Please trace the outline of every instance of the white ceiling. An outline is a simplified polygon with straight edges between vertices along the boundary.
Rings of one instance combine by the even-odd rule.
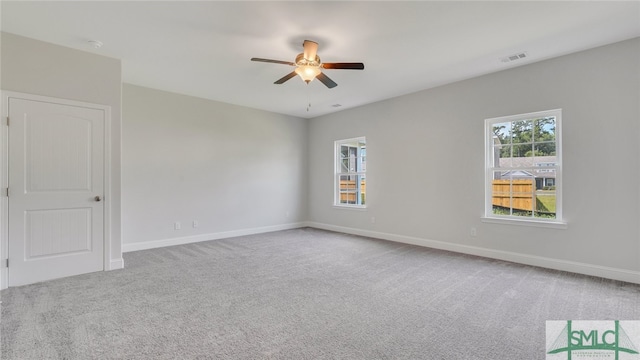
[[[57,2],[1,1],[1,30],[73,48],[122,59],[123,82],[306,118],[309,118],[425,89],[606,44],[640,36],[640,2],[590,1],[549,2],[543,1],[442,1],[407,2],[321,1],[256,2],[238,1],[81,1]],[[250,62],[251,56],[290,61],[301,51],[304,38],[319,42],[318,54],[325,62],[364,62],[365,70],[324,70],[339,85],[330,90],[317,80],[307,85],[297,77],[280,86],[272,83],[294,69],[286,65]],[[500,58],[526,51],[528,58],[504,64]],[[87,42],[93,39],[103,42],[103,47],[94,50]]]

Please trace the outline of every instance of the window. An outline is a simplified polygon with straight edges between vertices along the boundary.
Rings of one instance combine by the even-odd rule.
[[[336,141],[335,144],[335,194],[334,204],[338,206],[359,207],[365,207],[366,201],[366,143],[365,137]]]
[[[485,120],[486,185],[485,218],[492,219],[527,220],[539,222],[562,222],[561,203],[561,157],[560,134],[561,110],[554,110],[518,115],[489,119]]]

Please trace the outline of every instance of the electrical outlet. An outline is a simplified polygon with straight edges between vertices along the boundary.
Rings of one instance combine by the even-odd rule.
[[[179,222],[175,222],[174,225],[174,229],[176,230],[180,230],[181,228],[181,223]]]
[[[197,220],[193,220],[192,223],[192,227],[194,228],[198,228],[199,224]]]
[[[376,218],[375,217],[371,217],[370,222],[373,224],[377,223],[376,222]]]
[[[477,229],[475,227],[471,227],[470,232],[470,236],[473,237],[477,236]]]

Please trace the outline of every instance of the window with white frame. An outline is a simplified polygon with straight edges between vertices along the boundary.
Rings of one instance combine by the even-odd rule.
[[[334,204],[337,206],[360,207],[365,207],[366,201],[366,142],[365,137],[353,138],[355,139],[340,140],[335,142],[335,167]]]
[[[485,154],[486,182],[485,218],[528,220],[546,222],[562,222],[561,182],[562,168],[560,133],[561,109],[495,118],[485,120]]]

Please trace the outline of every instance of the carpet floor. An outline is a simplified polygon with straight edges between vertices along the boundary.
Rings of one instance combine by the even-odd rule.
[[[308,228],[262,234],[134,252],[124,254],[126,269],[88,274],[2,290],[0,328],[2,359],[380,359],[450,359],[454,360],[543,359],[548,345],[545,336],[545,320],[640,320],[640,285],[573,274],[443,251]]]

